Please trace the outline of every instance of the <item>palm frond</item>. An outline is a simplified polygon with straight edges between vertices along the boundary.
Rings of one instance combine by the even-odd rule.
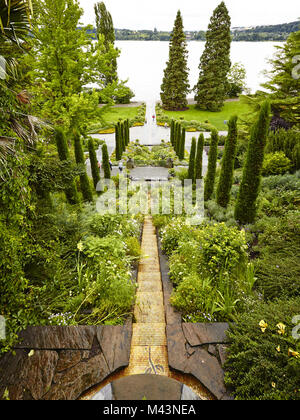
[[[30,29],[30,17],[32,13],[32,4],[31,0],[0,0],[0,39],[1,43],[9,40],[10,41],[19,44],[19,40],[24,38],[28,33]]]

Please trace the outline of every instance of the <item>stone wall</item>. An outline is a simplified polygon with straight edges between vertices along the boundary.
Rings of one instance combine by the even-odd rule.
[[[3,396],[5,391],[8,391],[10,400],[75,400],[91,387],[100,383],[110,375],[127,366],[129,362],[132,328],[131,322],[124,326],[32,327],[28,328],[20,334],[20,343],[14,347],[14,354],[8,352],[0,360],[0,400]]]

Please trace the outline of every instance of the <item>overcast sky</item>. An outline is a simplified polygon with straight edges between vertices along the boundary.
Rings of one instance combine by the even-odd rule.
[[[222,0],[105,0],[104,3],[112,15],[115,28],[138,29],[154,29],[155,26],[158,30],[172,30],[177,10],[180,9],[182,13],[185,30],[205,30],[214,9]],[[268,24],[276,24],[285,23],[297,20],[300,16],[300,4],[299,0],[226,0],[225,2],[229,10],[232,20],[232,27],[241,26],[252,26]],[[96,0],[78,0],[85,12],[83,19],[84,24],[94,24],[94,12],[93,7]]]

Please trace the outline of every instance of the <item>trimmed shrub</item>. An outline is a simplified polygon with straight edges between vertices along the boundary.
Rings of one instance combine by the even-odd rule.
[[[104,178],[106,179],[110,179],[111,177],[111,172],[109,162],[109,158],[107,146],[105,143],[102,147],[102,158],[104,174]]]
[[[199,136],[198,140],[196,157],[195,164],[195,179],[202,179],[203,161],[204,140],[204,136],[202,132]]]
[[[205,201],[208,201],[211,197],[213,193],[214,189],[215,180],[216,174],[217,161],[218,151],[218,133],[215,129],[212,133],[211,137],[209,153],[208,162],[208,169],[207,174],[205,179],[204,192],[204,197]]]
[[[66,161],[70,160],[70,155],[65,135],[62,129],[60,128],[56,128],[55,135],[56,143],[59,157],[61,161]],[[69,203],[72,204],[77,204],[80,202],[78,193],[74,179],[70,182],[68,182],[68,186],[67,184],[65,190],[66,197]]]
[[[182,128],[180,143],[179,149],[178,152],[178,156],[180,160],[182,160],[184,159],[185,151],[186,133],[186,129],[184,128]]]
[[[83,171],[81,175],[80,176],[80,185],[83,198],[84,201],[88,201],[92,202],[93,200],[93,196],[89,179],[86,172],[85,159],[81,140],[80,135],[77,131],[74,131],[73,136],[75,152],[76,163],[81,166]]]
[[[235,218],[242,224],[248,224],[254,222],[256,215],[256,203],[259,191],[259,188],[261,180],[261,175],[264,158],[264,151],[266,143],[268,130],[270,122],[270,104],[267,100],[262,105],[257,122],[253,126],[248,147],[247,157],[243,172],[243,177],[240,188],[235,210]]]
[[[288,159],[284,153],[285,152],[276,152],[274,153],[270,153],[265,155],[262,171],[262,175],[264,176],[277,175],[282,175],[288,172],[291,168],[291,163],[290,159]]]
[[[225,208],[228,206],[230,199],[230,195],[233,181],[234,163],[236,154],[237,138],[237,121],[238,117],[235,116],[230,119],[228,124],[229,130],[227,139],[225,144],[225,148],[222,161],[221,170],[217,192],[217,203],[221,206]]]
[[[100,180],[100,172],[98,166],[98,161],[94,145],[94,141],[93,138],[89,138],[88,143],[89,155],[91,167],[92,177],[93,177],[94,187],[96,188]]]
[[[281,129],[276,131],[269,134],[267,142],[266,151],[268,153],[283,152],[286,156],[291,162],[291,169],[293,172],[300,169],[300,133],[293,130],[289,130]]]
[[[192,139],[192,143],[191,148],[189,162],[188,175],[188,179],[192,180],[193,184],[195,180],[195,163],[196,145],[196,138],[193,137]]]

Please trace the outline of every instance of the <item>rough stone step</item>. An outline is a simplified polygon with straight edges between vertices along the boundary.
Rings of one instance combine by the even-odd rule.
[[[146,346],[144,345],[153,346],[167,346],[166,335],[166,325],[163,323],[144,324],[138,323],[140,324],[133,324],[133,333],[131,345],[134,346]]]
[[[162,292],[162,286],[161,282],[151,281],[142,281],[144,282],[140,282],[138,286],[138,293],[143,294],[141,293],[148,292]]]
[[[133,346],[131,350],[131,354],[129,367],[126,370],[126,374],[132,375],[137,374],[155,374],[167,376],[169,375],[168,359],[166,346]]]
[[[138,275],[138,283],[149,282],[157,282],[161,283],[161,276],[160,272],[151,273],[147,272],[140,272]]]

